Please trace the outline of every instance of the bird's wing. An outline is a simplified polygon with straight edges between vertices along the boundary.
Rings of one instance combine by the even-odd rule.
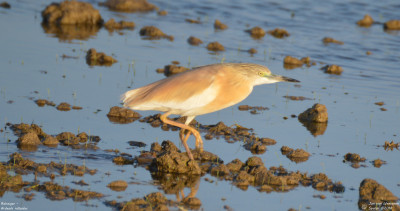
[[[125,106],[138,110],[157,110],[164,111],[177,110],[186,111],[198,108],[206,105],[215,99],[218,90],[215,81],[216,74],[218,74],[218,70],[211,66],[205,66],[190,70],[183,73],[166,78],[143,87],[126,92],[122,97]]]

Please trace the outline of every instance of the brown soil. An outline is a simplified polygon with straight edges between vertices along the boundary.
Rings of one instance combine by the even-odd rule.
[[[150,166],[150,171],[157,173],[175,173],[195,175],[199,175],[205,172],[202,169],[196,161],[190,160],[186,152],[180,152],[176,146],[172,142],[168,141],[163,141],[161,150],[158,147],[151,150],[157,156],[153,160]],[[200,152],[196,150],[192,150],[192,153],[195,159],[195,160],[199,160],[203,162],[216,162],[220,160],[217,156],[211,153],[204,151]],[[156,147],[153,144],[152,147]],[[155,151],[159,149],[160,151]]]
[[[265,36],[266,33],[265,30],[260,27],[256,26],[249,30],[246,30],[246,32],[250,34],[252,38],[257,39],[259,39]]]
[[[81,25],[64,24],[60,25],[52,24],[46,24],[42,23],[42,27],[45,32],[45,33],[54,35],[56,37],[60,39],[58,40],[65,42],[69,42],[75,39],[82,40],[86,40],[94,36],[96,36],[97,32],[100,30],[101,26],[99,25],[90,25],[84,24],[86,25],[79,24]]]
[[[186,22],[194,24],[201,24],[201,21],[200,20],[190,19],[185,19]]]
[[[42,26],[46,33],[53,34],[61,40],[64,41],[69,41],[75,39],[85,40],[95,35],[99,30],[103,23],[103,20],[98,10],[94,9],[90,3],[75,1],[66,1],[59,3],[53,3],[47,6],[42,12],[42,19],[43,17]]]
[[[160,211],[169,210],[168,206],[169,207],[177,207],[179,204],[179,202],[175,202],[167,199],[161,192],[155,192],[147,195],[142,198],[134,198],[129,201],[125,202],[118,202],[114,200],[112,201],[107,201],[104,203],[108,206],[113,207],[118,210],[125,211],[147,210],[158,210]]]
[[[295,101],[302,101],[307,100],[311,100],[313,99],[302,96],[283,96],[284,98],[289,99]]]
[[[94,9],[90,3],[75,1],[65,1],[60,3],[53,3],[47,6],[42,12],[43,22],[44,24],[69,25],[102,25],[103,20],[98,10]]]
[[[337,65],[327,65],[323,67],[320,69],[325,71],[325,73],[332,74],[340,75],[343,71],[343,68]]]
[[[157,12],[157,15],[161,16],[165,16],[169,14],[168,13],[166,10],[161,10]]]
[[[2,2],[1,4],[0,2],[0,7],[8,9],[12,8],[11,7],[11,5],[10,4],[6,2]]]
[[[344,44],[344,42],[336,40],[330,37],[326,37],[322,39],[322,41],[324,44],[328,44],[332,43],[342,45]]]
[[[144,37],[144,39],[148,39],[151,40],[164,38],[169,40],[172,41],[174,40],[174,37],[170,35],[167,35],[159,29],[157,27],[153,26],[145,26],[141,28],[140,32],[139,32],[142,37]]]
[[[53,106],[57,105],[54,103],[54,102],[46,100],[47,99],[39,99],[34,102],[40,107],[42,107],[46,105]]]
[[[317,104],[314,104],[312,108],[307,109],[307,110],[300,114],[299,114],[298,118],[300,122],[310,122],[323,123],[328,121],[328,115],[326,106],[322,104]]]
[[[370,27],[374,22],[374,21],[370,15],[366,14],[361,20],[357,21],[357,24],[362,27]]]
[[[359,199],[358,203],[359,209],[366,210],[400,210],[400,206],[396,203],[399,198],[397,197],[386,188],[373,179],[365,179],[360,183],[359,192]]]
[[[228,28],[228,26],[217,19],[216,19],[214,23],[214,29],[219,30],[224,30]]]
[[[395,149],[399,150],[399,147],[400,143],[394,143],[394,141],[388,142],[390,141],[385,141],[384,145],[383,146],[385,150],[391,150]]]
[[[258,53],[258,51],[256,49],[252,48],[250,48],[247,52],[252,55]]]
[[[33,132],[29,132],[25,134],[21,136],[20,136],[16,142],[17,142],[19,148],[24,147],[36,147],[41,144],[40,140],[37,134]]]
[[[366,160],[367,159],[363,157],[359,157],[361,156],[355,153],[348,153],[344,156],[344,160],[347,161],[355,163],[361,162],[365,162]]]
[[[282,38],[290,36],[290,34],[284,29],[276,28],[276,29],[268,31],[268,33],[276,38]]]
[[[107,1],[100,3],[99,4],[99,5],[108,7],[111,10],[119,11],[124,12],[147,12],[152,11],[157,9],[157,7],[156,6],[152,4],[147,2],[147,0],[107,0]]]
[[[298,68],[303,66],[304,64],[308,66],[315,65],[315,62],[312,62],[310,58],[311,57],[304,57],[300,59],[295,58],[290,56],[286,56],[284,59],[283,64],[284,62],[284,68],[287,69],[293,69]]]
[[[128,29],[133,30],[135,26],[135,23],[133,22],[126,21],[114,22],[116,21],[112,18],[104,24],[104,27],[110,32],[114,32],[112,31],[117,30]]]
[[[100,141],[100,137],[96,136],[89,136],[84,132],[78,134],[78,135],[68,132],[63,132],[54,137],[47,134],[38,126],[35,124],[26,124],[22,123],[20,124],[9,124],[15,135],[19,137],[17,141],[18,147],[24,150],[33,151],[37,150],[37,146],[43,143],[45,145],[51,147],[57,146],[59,142],[66,146],[69,146],[75,149],[81,149],[79,148],[90,149],[97,149],[96,143]]]
[[[208,44],[206,48],[211,51],[225,51],[225,49],[223,45],[218,42],[212,42]]]
[[[109,56],[102,52],[98,52],[93,48],[92,48],[88,50],[86,57],[86,63],[91,66],[99,65],[100,66],[102,65],[107,66],[111,66],[112,64],[117,62],[117,60],[110,56]]]
[[[400,30],[400,20],[392,20],[388,21],[385,23],[384,24],[384,29],[387,30]]]
[[[107,116],[109,119],[109,121],[116,123],[125,124],[130,123],[140,118],[141,116],[140,114],[130,109],[115,106],[111,108]]]
[[[258,106],[256,106],[242,105],[238,106],[238,108],[240,111],[249,111],[250,109],[250,113],[253,114],[259,114],[258,110],[259,111],[268,110],[270,109],[268,107]]]
[[[119,191],[117,192],[124,191],[125,191],[128,185],[128,183],[126,181],[122,180],[117,180],[115,181],[114,181],[108,184],[107,187],[114,191]]]
[[[192,45],[197,46],[203,43],[203,41],[198,38],[191,36],[190,36],[187,41],[190,45]]]
[[[302,149],[297,149],[295,150],[291,148],[286,146],[282,146],[281,151],[282,154],[284,155],[292,161],[297,163],[302,162],[306,162],[311,154]]]
[[[168,65],[164,66],[163,70],[162,68],[157,69],[157,72],[160,73],[164,73],[164,75],[168,77],[169,76],[179,73],[189,70],[190,69],[182,66],[178,66],[173,64],[172,65]]]
[[[378,158],[378,159],[372,161],[372,164],[375,166],[373,167],[379,168],[383,165],[386,164],[386,161],[384,161]]]
[[[56,106],[57,110],[63,111],[67,111],[71,110],[71,108],[70,104],[66,103],[67,102],[64,102],[60,103],[57,107]]]

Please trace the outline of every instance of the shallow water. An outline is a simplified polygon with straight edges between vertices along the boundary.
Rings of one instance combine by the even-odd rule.
[[[103,205],[105,200],[125,201],[161,190],[144,167],[118,166],[112,163],[112,155],[103,149],[116,149],[136,156],[143,150],[149,150],[152,142],[170,140],[179,145],[178,132],[167,132],[138,121],[128,124],[115,124],[109,121],[106,115],[110,107],[120,105],[119,96],[125,91],[164,78],[164,74],[157,74],[155,70],[177,59],[183,66],[191,67],[220,62],[247,62],[267,65],[272,72],[301,80],[300,87],[287,83],[258,86],[248,98],[240,104],[255,106],[265,106],[270,109],[255,115],[238,110],[236,106],[195,118],[202,124],[214,124],[222,120],[228,126],[236,123],[253,129],[258,136],[273,138],[278,142],[260,156],[267,167],[283,165],[287,170],[314,173],[323,172],[334,181],[341,181],[346,188],[344,193],[321,192],[309,187],[300,186],[288,192],[261,193],[251,186],[245,191],[238,188],[227,181],[221,181],[207,174],[201,178],[197,196],[201,201],[203,210],[222,210],[225,204],[236,210],[287,210],[291,208],[304,210],[308,207],[314,210],[357,210],[359,184],[365,177],[374,179],[400,197],[400,162],[398,150],[386,151],[381,146],[387,141],[399,142],[400,111],[400,31],[384,32],[382,24],[376,24],[368,28],[360,28],[354,23],[368,13],[380,23],[393,19],[399,19],[398,13],[400,5],[397,1],[310,1],[262,2],[250,0],[242,1],[150,1],[170,13],[166,16],[159,16],[155,13],[119,13],[97,6],[97,1],[90,1],[100,12],[104,20],[110,19],[134,21],[137,27],[133,30],[124,30],[122,35],[102,29],[86,40],[63,40],[52,34],[46,34],[41,25],[41,11],[52,1],[10,1],[11,9],[0,8],[0,62],[0,124],[2,128],[8,123],[37,123],[49,134],[84,131],[102,137],[98,145],[103,150],[91,151],[73,150],[67,147],[59,146],[55,149],[42,146],[35,152],[27,152],[18,149],[15,143],[16,137],[8,130],[0,134],[0,161],[5,162],[10,154],[16,151],[36,162],[65,161],[79,165],[84,162],[87,167],[99,171],[94,175],[56,177],[55,182],[75,188],[103,192],[106,197],[85,202],[74,202],[70,199],[59,201],[51,201],[38,191],[32,201],[26,201],[20,197],[23,193],[7,192],[0,198],[1,202],[15,202],[32,210],[51,208],[62,210],[83,210],[112,209]],[[291,113],[297,115],[311,107],[315,102],[326,105],[329,115],[328,127],[322,135],[314,136],[295,118],[290,118]],[[236,158],[245,161],[253,155],[238,142],[230,144],[221,139],[205,140],[205,150],[217,154],[226,164]],[[110,67],[88,66],[85,60],[86,51],[91,48],[112,56],[119,61]],[[256,41],[243,31],[254,26],[259,26],[265,29],[284,28],[290,33],[289,37],[280,40],[268,35]],[[153,25],[176,38],[173,42],[166,40],[143,40],[139,35],[140,28],[147,25]],[[312,154],[308,161],[296,164],[280,153],[280,147],[285,146],[304,149]],[[287,54],[298,58],[308,56],[318,63],[314,66],[287,70],[283,66],[283,59]],[[33,101],[40,98],[48,99],[56,103],[65,102],[83,107],[83,109],[63,112],[49,106],[39,108]],[[348,151],[367,158],[366,167],[353,168],[347,163],[341,162]],[[116,178],[132,182],[124,192],[113,192],[105,186]],[[337,64],[345,69],[341,75],[325,74],[320,68],[326,64]],[[210,53],[205,47],[208,43],[216,40],[225,46],[226,51],[218,54]],[[205,42],[199,47],[189,45],[186,41],[192,34]],[[145,149],[132,149],[127,142],[131,140],[147,142]],[[213,24],[217,18],[230,27],[224,31],[214,31]],[[321,39],[328,36],[344,42],[343,45],[323,44]],[[295,101],[287,100],[284,95],[303,96],[313,100]],[[370,162],[378,158],[388,163],[376,169]],[[82,188],[72,183],[82,179],[91,185]],[[189,24],[185,18],[200,19],[203,24]],[[384,101],[387,111],[382,111],[374,102]],[[259,52],[253,56],[246,52],[249,48],[256,48]],[[325,194],[327,199],[313,198],[314,194]],[[33,175],[25,175],[23,180],[33,181]],[[157,113],[151,111],[139,112],[144,116]],[[62,54],[78,58],[74,59],[62,58]],[[174,194],[165,194],[169,199],[176,199]],[[213,178],[214,183],[206,182],[204,178]],[[189,145],[194,148],[194,139],[190,138]],[[41,183],[50,179],[38,177]],[[371,51],[372,55],[366,55],[366,51]]]

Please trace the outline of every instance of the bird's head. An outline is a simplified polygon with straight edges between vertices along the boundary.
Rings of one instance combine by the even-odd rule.
[[[263,84],[267,84],[279,82],[300,82],[298,80],[283,76],[274,74],[272,74],[270,70],[266,67],[261,65],[256,64],[242,63],[238,63],[236,67],[243,75],[245,77],[253,81],[254,86]]]

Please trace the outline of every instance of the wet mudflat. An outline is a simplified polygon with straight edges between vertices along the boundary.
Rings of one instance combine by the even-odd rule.
[[[33,210],[47,209],[56,210],[177,210],[181,209],[198,210],[371,210],[379,206],[383,209],[398,205],[400,194],[399,128],[400,124],[400,55],[399,4],[395,2],[289,2],[283,3],[251,1],[236,2],[226,1],[213,2],[133,1],[138,4],[118,4],[126,1],[91,1],[61,6],[45,0],[37,1],[8,1],[0,6],[1,45],[0,90],[0,207]],[[136,113],[122,108],[118,98],[124,92],[197,66],[223,62],[247,62],[265,65],[274,73],[301,80],[298,84],[275,84],[256,87],[251,95],[239,104],[217,112],[197,117],[192,126],[199,129],[204,140],[204,152],[196,151],[193,136],[188,142],[196,161],[189,160],[179,140],[179,129],[161,123],[158,112],[147,111]],[[73,15],[60,17],[52,10],[76,10],[81,17]]]

